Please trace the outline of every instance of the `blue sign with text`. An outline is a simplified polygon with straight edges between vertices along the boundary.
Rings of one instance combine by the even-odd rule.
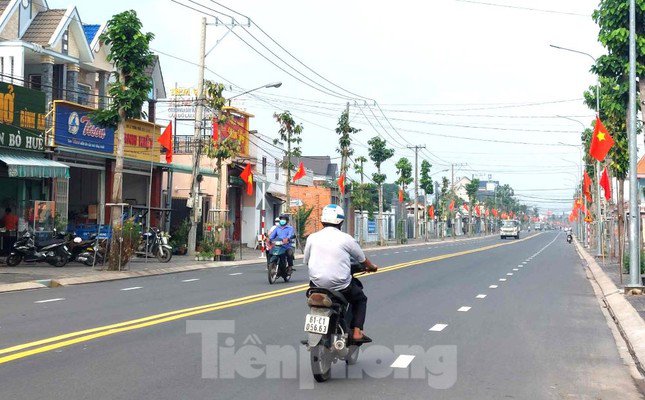
[[[375,234],[377,230],[376,221],[374,220],[368,220],[367,226],[368,230],[368,234]]]
[[[91,111],[85,108],[64,102],[54,102],[55,121],[54,132],[56,145],[94,151],[109,154],[113,154],[114,150],[114,130],[110,128],[102,128],[93,124],[89,116]]]

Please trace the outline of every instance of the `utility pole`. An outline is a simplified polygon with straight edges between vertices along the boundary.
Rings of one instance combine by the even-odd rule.
[[[346,150],[348,149],[342,149],[341,147],[341,159],[340,176],[346,175],[346,171],[347,167],[347,157]],[[341,190],[339,202],[341,207],[345,208],[345,195],[343,190]],[[345,113],[347,114],[348,122],[349,124],[349,108],[350,104],[348,101],[346,105],[346,109]],[[344,132],[340,134],[343,134],[348,132]]]
[[[197,96],[193,145],[193,166],[191,179],[191,202],[192,206],[191,215],[191,225],[188,238],[188,250],[190,256],[194,256],[196,252],[196,240],[199,217],[199,183],[197,178],[199,171],[202,140],[203,112],[204,102],[204,80],[206,49],[206,18],[202,16],[201,25],[201,29],[199,55],[198,80],[197,85]],[[220,180],[221,178],[221,170],[220,172]]]
[[[291,176],[291,134],[287,129],[287,152],[286,173],[287,177],[286,178],[286,197],[285,208],[283,212],[288,213],[290,210],[290,206],[291,198],[290,194]]]
[[[630,280],[626,288],[643,288],[640,273],[640,237],[639,233],[640,227],[639,193],[637,175],[637,104],[636,79],[636,4],[635,0],[630,0],[629,19],[630,36],[629,41],[629,143],[629,167],[628,171],[629,179],[630,196],[629,203],[629,220]]]
[[[418,153],[420,149],[424,149],[427,147],[424,145],[417,145],[413,146],[407,146],[408,149],[414,149],[415,153],[415,191],[414,214],[414,239],[417,239],[419,237],[418,230],[419,232],[418,213],[419,181],[418,170]]]

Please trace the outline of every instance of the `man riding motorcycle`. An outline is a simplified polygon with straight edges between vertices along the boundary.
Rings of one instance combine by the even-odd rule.
[[[308,237],[304,254],[304,263],[308,265],[311,287],[319,287],[340,292],[352,306],[351,337],[354,342],[371,342],[370,338],[362,332],[366,314],[367,298],[363,292],[362,284],[351,276],[351,258],[361,264],[367,272],[376,272],[379,268],[368,260],[357,242],[349,235],[340,230],[345,218],[343,208],[334,204],[325,206],[322,212],[321,221],[324,228]]]
[[[282,246],[287,249],[286,255],[287,259],[287,263],[288,267],[291,272],[295,271],[293,268],[294,253],[294,249],[291,241],[295,236],[295,231],[293,227],[289,225],[289,216],[285,214],[281,214],[279,218],[279,224],[273,231],[269,236],[269,241],[273,244],[274,241],[282,241]]]

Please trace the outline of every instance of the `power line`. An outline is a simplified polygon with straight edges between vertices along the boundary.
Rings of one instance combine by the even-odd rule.
[[[564,15],[586,17],[591,17],[591,15],[578,13],[561,11],[544,9],[539,9],[520,6],[509,5],[507,4],[491,3],[479,1],[469,0],[455,0],[457,1],[465,3],[477,4],[489,6],[506,8],[522,10],[535,12],[555,14]]]

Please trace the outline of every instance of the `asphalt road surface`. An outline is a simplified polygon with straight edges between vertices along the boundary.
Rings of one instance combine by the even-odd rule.
[[[292,282],[269,285],[263,265],[234,267],[0,295],[0,398],[5,399],[310,399],[390,399],[394,398],[473,399],[642,399],[619,355],[615,342],[575,250],[560,232],[549,232],[503,241],[497,237],[373,251],[367,255],[382,268],[379,273],[361,277],[369,300],[366,331],[375,341],[363,347],[357,365],[334,364],[330,382],[313,383],[308,354],[299,341],[304,338],[306,267],[298,265]]]

